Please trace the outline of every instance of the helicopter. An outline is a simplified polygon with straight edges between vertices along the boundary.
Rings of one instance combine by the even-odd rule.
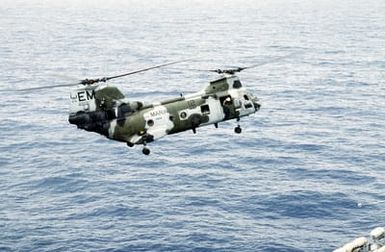
[[[223,70],[219,69],[211,71],[221,74],[219,78],[212,81],[202,90],[192,94],[145,105],[140,101],[129,101],[118,88],[104,83],[108,80],[123,76],[116,76],[90,80],[83,80],[80,86],[70,92],[70,106],[69,123],[87,131],[95,132],[117,141],[124,142],[131,147],[135,145],[143,145],[142,153],[146,155],[151,154],[147,144],[168,135],[190,130],[195,134],[198,127],[213,125],[217,128],[218,123],[236,118],[238,124],[233,131],[240,134],[242,130],[239,124],[240,118],[254,113],[261,108],[257,98],[253,94],[243,87],[239,78],[234,74],[243,70],[243,68]],[[151,69],[177,63],[173,62],[149,68]],[[128,74],[132,74],[150,69],[142,69]]]
[[[246,69],[262,65],[259,64],[247,67],[239,67],[228,69],[222,69],[206,70],[221,75],[207,84],[201,91],[187,95],[148,104],[138,101],[130,101],[117,87],[107,84],[109,80],[126,76],[186,61],[186,60],[166,63],[114,76],[94,79],[85,79],[75,83],[22,89],[17,91],[28,91],[38,89],[69,86],[76,86],[70,93],[69,123],[80,129],[100,134],[112,140],[126,143],[130,147],[137,145],[143,145],[142,152],[145,156],[150,154],[150,150],[146,145],[165,136],[191,130],[195,135],[197,128],[213,124],[217,129],[220,122],[236,119],[238,125],[233,129],[236,134],[243,132],[239,122],[241,118],[253,114],[259,110],[261,106],[258,102],[258,98],[245,88],[236,74]]]

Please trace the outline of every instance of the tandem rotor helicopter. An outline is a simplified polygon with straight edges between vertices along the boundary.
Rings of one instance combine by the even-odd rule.
[[[243,86],[236,74],[244,70],[272,62],[266,62],[246,67],[239,67],[231,69],[206,70],[220,74],[220,77],[212,81],[202,90],[192,94],[158,102],[146,105],[139,101],[129,101],[119,89],[106,83],[110,80],[187,61],[187,60],[171,62],[134,71],[119,75],[94,79],[85,79],[76,83],[20,89],[15,91],[28,91],[40,89],[70,86],[77,86],[70,92],[70,102],[69,123],[75,125],[80,129],[101,134],[110,139],[126,143],[130,147],[137,145],[143,145],[142,153],[149,156],[150,152],[147,144],[167,135],[192,130],[195,134],[198,127],[213,125],[217,128],[218,123],[233,119],[237,120],[237,125],[234,129],[235,133],[241,133],[240,118],[257,112],[261,106],[255,96]],[[275,61],[284,57],[279,57]]]

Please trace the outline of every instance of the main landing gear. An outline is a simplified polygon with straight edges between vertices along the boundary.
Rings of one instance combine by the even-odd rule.
[[[142,154],[143,153],[145,155],[149,155],[150,153],[150,149],[146,147],[146,146],[148,142],[152,142],[153,141],[153,137],[152,135],[148,135],[144,133],[143,134],[141,141],[140,143],[139,141],[139,144],[143,144]],[[136,144],[129,142],[128,143],[127,141],[127,146],[132,147]]]
[[[145,155],[149,155],[150,153],[150,149],[146,147],[146,142],[143,143],[144,146],[142,150],[142,153]],[[132,147],[135,145],[129,142],[127,142],[127,146]]]
[[[146,147],[147,143],[146,139],[148,138],[146,137],[142,138],[144,139],[143,142],[143,146],[144,146],[142,150],[142,153],[145,155],[149,155],[150,153],[150,149]]]
[[[143,137],[142,135],[142,140],[143,146],[142,153],[145,155],[149,155],[150,153],[150,149],[146,147],[147,143],[150,142],[154,141],[154,139],[153,135],[147,134],[147,132],[144,132]]]
[[[240,134],[242,132],[242,128],[241,128],[239,123],[240,119],[241,118],[237,118],[238,125],[234,128],[234,132],[238,134]]]

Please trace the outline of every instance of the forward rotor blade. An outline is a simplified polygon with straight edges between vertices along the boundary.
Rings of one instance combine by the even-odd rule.
[[[300,52],[296,52],[283,56],[277,57],[267,61],[258,63],[257,64],[245,67],[241,67],[237,69],[241,69],[240,71],[247,69],[261,66],[272,63],[282,60],[286,58],[289,58],[295,55],[300,54]]]
[[[278,57],[262,62],[252,65],[244,67],[235,67],[223,69],[208,69],[204,70],[200,69],[188,69],[190,70],[199,71],[214,72],[220,74],[229,74],[233,75],[234,74],[250,68],[253,68],[276,62],[282,60],[286,58],[289,58],[297,54],[299,54],[299,52],[295,52],[284,56]]]

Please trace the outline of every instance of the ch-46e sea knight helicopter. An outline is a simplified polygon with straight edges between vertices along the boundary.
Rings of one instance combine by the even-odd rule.
[[[242,129],[239,124],[240,118],[254,113],[261,108],[257,98],[243,86],[240,80],[235,74],[249,68],[257,66],[243,67],[221,70],[207,70],[220,74],[220,77],[212,81],[201,91],[187,95],[146,105],[139,101],[129,101],[117,87],[109,85],[106,82],[112,79],[118,78],[178,63],[183,61],[177,61],[146,68],[115,76],[95,79],[86,79],[74,84],[58,85],[49,87],[77,86],[70,94],[70,107],[69,122],[84,130],[98,133],[110,139],[126,143],[128,146],[143,145],[143,154],[150,154],[147,144],[167,135],[192,130],[195,134],[197,128],[208,125],[218,127],[218,123],[233,119],[237,120],[238,124],[235,128],[235,133],[241,133]],[[46,87],[23,89],[23,91],[35,89],[48,88]]]
[[[70,108],[69,123],[74,124],[79,128],[99,133],[110,139],[125,142],[128,146],[143,145],[143,154],[147,155],[151,152],[145,145],[167,135],[189,130],[195,133],[198,127],[214,124],[217,128],[219,122],[234,119],[238,121],[243,117],[254,113],[259,110],[260,106],[257,99],[253,94],[243,87],[241,81],[235,74],[246,68],[238,68],[225,70],[211,70],[222,75],[219,78],[210,82],[202,91],[188,95],[145,105],[141,102],[128,100],[118,88],[104,83],[108,80],[122,76],[116,76],[90,80],[83,80],[80,86],[71,91],[70,98],[71,103]],[[176,62],[165,64],[124,74],[124,76],[143,71],[176,63]],[[235,133],[242,133],[239,124],[235,128]]]

